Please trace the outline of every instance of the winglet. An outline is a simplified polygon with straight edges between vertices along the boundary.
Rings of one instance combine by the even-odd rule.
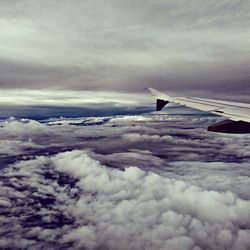
[[[171,97],[153,88],[148,88],[148,89],[156,99],[156,110],[158,111],[162,110],[163,107],[167,104],[168,104],[171,99]]]

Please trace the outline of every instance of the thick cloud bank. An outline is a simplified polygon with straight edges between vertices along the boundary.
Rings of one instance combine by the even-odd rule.
[[[54,89],[67,90],[69,95],[72,90],[139,92],[150,86],[164,90],[192,96],[221,97],[227,98],[231,96],[234,100],[249,101],[250,34],[249,30],[250,16],[249,12],[250,2],[246,0],[211,0],[207,1],[195,0],[115,0],[101,1],[97,0],[85,1],[74,0],[34,1],[30,0],[14,1],[2,0],[0,8],[0,84],[1,92],[5,89],[14,89],[21,90],[22,95],[18,94],[18,99],[11,98],[17,105],[31,89],[35,90],[41,89],[50,96],[56,97]],[[0,98],[9,99],[10,95],[8,94]],[[95,94],[91,98],[96,99]]]
[[[250,136],[210,133],[205,130],[207,125],[219,119],[191,112],[185,109],[181,110],[181,117],[174,108],[167,114],[163,112],[158,114],[152,113],[134,116],[96,117],[69,119],[51,119],[41,123],[27,119],[19,120],[13,118],[0,122],[0,160],[1,164],[0,175],[0,249],[6,249],[166,249],[170,250],[179,249],[223,249],[246,250],[250,248],[250,167]]]
[[[8,221],[2,217],[3,232],[12,224],[11,232],[0,240],[1,247],[13,247],[13,241],[7,238],[15,238],[17,246],[21,242],[24,247],[35,248],[44,245],[52,246],[53,242],[58,241],[62,244],[61,248],[68,246],[79,249],[211,249],[249,249],[250,245],[249,237],[250,231],[250,201],[243,200],[231,191],[208,191],[198,186],[184,181],[163,177],[155,173],[143,171],[136,167],[128,167],[124,171],[108,168],[102,165],[97,161],[90,158],[85,151],[73,151],[60,153],[53,157],[40,157],[35,160],[18,163],[5,171],[5,176],[13,186],[5,186],[1,192],[1,206],[9,213],[17,213],[24,208],[24,215],[19,218],[12,216]],[[29,199],[31,203],[37,203],[37,212],[33,211],[34,207],[23,207],[25,199]],[[64,180],[64,186],[59,184]],[[52,225],[57,221],[58,225]],[[40,222],[40,226],[34,226]]]

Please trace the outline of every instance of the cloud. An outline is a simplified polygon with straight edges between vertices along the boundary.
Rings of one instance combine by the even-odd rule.
[[[55,118],[41,122],[25,119],[0,120],[0,160],[1,164],[0,193],[0,248],[25,249],[59,248],[118,249],[249,249],[250,226],[249,160],[249,136],[213,133],[206,131],[207,125],[221,118],[173,107],[168,111],[136,115],[104,117],[84,117],[71,119]]]
[[[13,1],[4,1],[1,6],[0,33],[2,41],[0,48],[0,88],[32,89],[36,88],[40,89],[93,90],[135,92],[142,91],[145,87],[153,86],[175,92],[182,92],[210,97],[216,95],[222,97],[230,96],[235,99],[249,101],[248,97],[245,93],[249,90],[249,33],[248,28],[249,18],[249,3],[245,1],[219,1],[201,2],[196,0],[188,1],[158,0],[153,2],[137,0],[132,2],[116,1],[111,0],[102,5],[97,1],[60,1],[36,3],[29,0],[25,0],[20,3]]]
[[[227,190],[220,191],[208,190],[186,181],[169,178],[150,172],[146,172],[136,167],[128,167],[123,171],[106,167],[88,156],[86,151],[72,151],[70,152],[60,153],[53,157],[40,157],[35,160],[17,163],[11,168],[5,170],[5,175],[9,180],[0,192],[10,199],[11,203],[16,202],[13,198],[19,196],[18,187],[9,187],[9,185],[22,175],[21,186],[26,189],[26,196],[33,203],[39,202],[47,205],[37,213],[38,217],[34,223],[41,223],[37,230],[29,224],[31,219],[29,215],[35,207],[30,207],[29,212],[22,211],[25,214],[12,230],[11,236],[21,229],[19,236],[22,240],[24,247],[40,246],[46,242],[49,246],[59,239],[61,247],[71,246],[75,248],[98,249],[98,248],[117,249],[203,249],[208,247],[212,249],[224,248],[237,249],[249,249],[249,243],[249,222],[250,217],[249,208],[249,201],[239,198],[234,192]],[[50,220],[45,217],[52,216],[62,216],[64,225],[54,224],[54,230],[45,229],[50,225]],[[9,209],[8,213],[17,213],[22,210],[22,204],[28,200],[19,200],[18,204]],[[10,247],[13,242],[2,242],[2,246]],[[13,215],[5,228],[5,232],[10,222],[14,220]],[[26,227],[20,228],[21,221]],[[31,234],[36,240],[30,241]],[[66,223],[70,218],[71,224]],[[48,175],[49,171],[54,177]],[[62,230],[57,230],[60,226]]]
[[[11,109],[16,112],[20,106],[28,109],[29,107],[38,108],[38,107],[45,108],[64,108],[66,109],[72,107],[72,108],[77,107],[84,109],[92,109],[113,108],[142,108],[152,102],[152,97],[145,91],[141,93],[134,94],[130,93],[113,92],[103,91],[85,91],[45,90],[29,90],[5,89],[1,91],[0,97],[2,105],[3,105],[2,109],[7,106],[7,108]]]

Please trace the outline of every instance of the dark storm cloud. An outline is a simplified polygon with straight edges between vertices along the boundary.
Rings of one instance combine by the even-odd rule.
[[[207,2],[195,0],[189,1],[119,1],[108,0],[103,2],[95,1],[24,1],[1,1],[1,16],[0,23],[1,29],[0,62],[2,66],[0,80],[1,88],[54,88],[83,90],[88,89],[130,91],[140,91],[149,85],[175,92],[183,91],[190,92],[190,87],[203,96],[205,91],[210,98],[213,92],[223,92],[229,95],[236,92],[241,97],[243,88],[245,93],[249,91],[250,42],[249,23],[250,25],[249,1],[211,1]]]
[[[72,80],[74,84],[74,79],[78,78],[82,78],[83,70],[78,67],[68,66],[52,66],[41,64],[30,64],[26,62],[2,59],[0,62],[0,73],[1,77],[0,88],[18,88],[20,85],[24,88],[33,89],[50,87],[48,86],[51,85],[51,82],[56,83],[60,86],[60,84],[64,85],[66,81],[67,82],[72,82]],[[57,85],[52,85],[52,87],[57,87]]]

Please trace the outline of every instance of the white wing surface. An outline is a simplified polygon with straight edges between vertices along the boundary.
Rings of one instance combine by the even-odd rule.
[[[250,133],[250,104],[244,103],[230,102],[218,100],[205,99],[190,97],[172,97],[152,88],[149,88],[150,92],[156,97],[157,103],[157,110],[161,110],[168,102],[172,102],[178,104],[184,105],[188,107],[212,113],[221,116],[228,118],[231,121],[227,121],[227,127],[234,127],[226,131],[216,131],[211,129],[220,128],[216,125],[221,125],[225,126],[225,122],[222,124],[217,124],[210,126],[208,130],[217,132],[238,133]]]

